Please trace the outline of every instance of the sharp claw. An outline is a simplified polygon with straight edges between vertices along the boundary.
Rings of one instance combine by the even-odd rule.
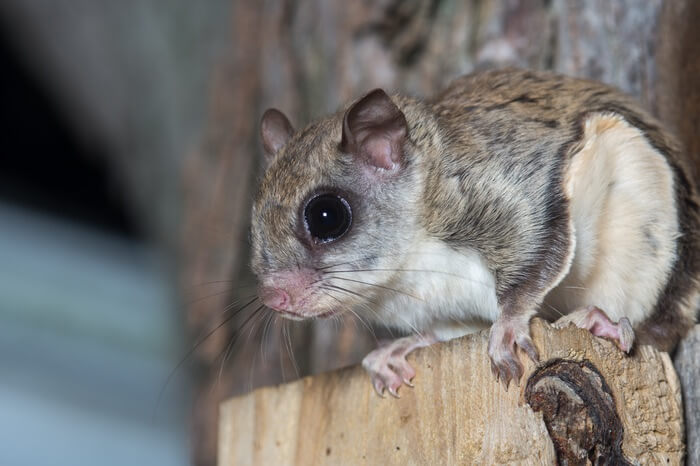
[[[524,370],[521,364],[516,364],[516,370],[513,377],[519,385],[519,382],[523,375]]]
[[[632,327],[631,323],[627,317],[624,317],[618,322],[619,330],[620,339],[619,337],[620,348],[626,353],[630,352],[634,339],[634,331]]]
[[[510,375],[506,369],[507,368],[501,367],[499,369],[500,380],[502,380],[505,385],[507,391],[508,386],[510,382]]]
[[[518,387],[525,371],[517,349],[519,347],[526,353],[529,358],[535,362],[539,361],[539,354],[529,334],[529,329],[526,322],[517,320],[506,320],[498,320],[492,327],[489,337],[489,354],[492,365],[492,371],[498,380],[503,382],[507,392],[513,380]]]
[[[507,360],[508,367],[507,365],[509,376],[513,379],[517,379],[522,373],[521,365],[520,364],[518,360],[514,359],[509,359],[510,360]],[[518,357],[516,356],[514,355],[514,357]]]
[[[493,363],[495,362],[491,361],[491,371],[492,373],[495,377],[498,383],[499,379],[499,372],[497,366]]]
[[[404,380],[412,381],[416,374],[414,369],[409,365],[407,365],[404,368],[403,374],[401,375]]]
[[[384,387],[379,380],[377,380],[373,382],[373,386],[375,390],[375,391],[380,397],[384,398]]]
[[[634,343],[634,330],[631,323],[627,317],[623,317],[616,323],[612,321],[605,311],[595,306],[587,306],[573,311],[559,320],[580,328],[586,329],[595,336],[607,339],[612,340],[619,349],[628,354]]]
[[[531,360],[535,363],[539,361],[539,357],[538,352],[534,345],[532,341],[528,338],[518,342],[518,344],[526,353]]]
[[[398,392],[403,384],[413,388],[412,379],[415,377],[416,373],[406,359],[406,355],[416,348],[429,344],[429,342],[416,342],[414,338],[410,337],[396,340],[385,346],[374,350],[363,359],[363,366],[370,376],[376,392],[383,397],[386,390],[394,397],[399,398]]]

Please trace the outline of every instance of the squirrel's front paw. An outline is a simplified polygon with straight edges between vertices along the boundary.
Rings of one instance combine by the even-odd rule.
[[[381,397],[386,389],[390,394],[398,398],[398,389],[404,384],[412,386],[411,381],[415,375],[415,371],[407,361],[406,356],[412,351],[418,348],[430,345],[436,341],[433,335],[426,336],[413,336],[401,338],[390,342],[369,353],[362,361],[362,365],[369,374],[374,388]]]
[[[518,384],[523,373],[523,366],[516,353],[516,345],[524,350],[534,362],[538,361],[538,354],[529,333],[529,323],[521,320],[501,316],[492,326],[490,331],[488,349],[492,371],[498,380],[504,381],[507,389],[512,379]]]
[[[380,348],[369,353],[363,360],[362,364],[365,369],[369,373],[372,384],[377,393],[382,397],[386,389],[393,396],[398,397],[398,388],[403,384],[411,385],[411,380],[415,375],[415,370],[412,368],[403,355],[392,356],[390,351]]]

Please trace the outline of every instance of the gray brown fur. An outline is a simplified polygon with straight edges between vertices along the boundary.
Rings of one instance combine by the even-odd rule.
[[[265,174],[255,199],[252,230],[254,271],[260,274],[307,264],[320,269],[351,257],[355,269],[371,268],[381,256],[403,253],[401,243],[418,227],[457,250],[468,247],[481,253],[496,278],[497,297],[504,316],[515,316],[538,305],[564,268],[571,245],[568,200],[563,189],[563,177],[571,156],[578,150],[584,118],[593,113],[614,112],[644,133],[651,145],[666,157],[674,175],[681,236],[677,240],[678,257],[666,285],[648,319],[636,328],[638,341],[670,350],[691,326],[695,318],[700,269],[700,212],[695,188],[683,163],[683,155],[673,138],[632,99],[602,84],[545,73],[506,69],[465,76],[453,82],[447,89],[426,102],[395,95],[393,101],[405,115],[409,129],[401,175],[380,186],[368,182],[353,169],[352,157],[339,148],[344,110],[322,119],[297,132],[278,154]],[[349,233],[330,248],[320,249],[306,240],[299,218],[304,201],[321,187],[343,191],[353,205],[355,221]]]
[[[592,113],[613,112],[621,115],[632,125],[642,130],[652,145],[666,157],[674,173],[676,185],[676,198],[682,235],[678,240],[678,258],[666,287],[650,317],[637,331],[638,342],[654,344],[667,350],[673,347],[692,325],[697,311],[684,302],[698,291],[700,268],[700,214],[697,196],[677,144],[661,125],[631,99],[618,91],[596,82],[574,79],[552,74],[513,70],[503,70],[464,76],[434,98],[433,108],[440,121],[446,147],[456,148],[436,160],[433,173],[441,177],[455,177],[460,180],[460,193],[443,190],[441,182],[430,183],[431,190],[426,193],[428,229],[453,244],[472,244],[492,261],[492,267],[498,278],[499,296],[507,313],[509,305],[537,293],[559,270],[567,245],[568,211],[561,181],[568,158],[576,151],[581,135],[583,120]],[[461,198],[470,212],[478,211],[481,215],[458,215],[445,218],[438,206],[446,203],[446,197]],[[522,198],[514,199],[500,196],[504,186],[517,185]],[[491,185],[481,181],[496,175],[500,177]],[[533,209],[533,200],[539,201]]]

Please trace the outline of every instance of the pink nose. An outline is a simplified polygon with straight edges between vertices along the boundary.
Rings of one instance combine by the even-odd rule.
[[[271,288],[264,291],[262,298],[265,305],[275,310],[282,311],[288,310],[290,303],[290,298],[287,292],[281,289],[275,288]]]

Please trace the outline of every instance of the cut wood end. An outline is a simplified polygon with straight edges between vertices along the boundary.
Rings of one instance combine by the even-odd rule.
[[[682,410],[676,375],[666,354],[649,347],[638,347],[629,357],[610,342],[590,336],[589,332],[572,327],[557,329],[536,318],[530,328],[542,362],[536,365],[523,357],[526,372],[519,388],[506,391],[491,375],[487,351],[488,332],[482,332],[418,351],[411,362],[416,369],[415,388],[402,387],[400,399],[381,399],[375,394],[363,369],[355,367],[307,378],[280,386],[260,389],[248,395],[229,400],[221,406],[219,465],[264,464],[410,463],[553,464],[559,459],[574,464],[599,456],[616,458],[616,464],[682,464],[684,452]]]

